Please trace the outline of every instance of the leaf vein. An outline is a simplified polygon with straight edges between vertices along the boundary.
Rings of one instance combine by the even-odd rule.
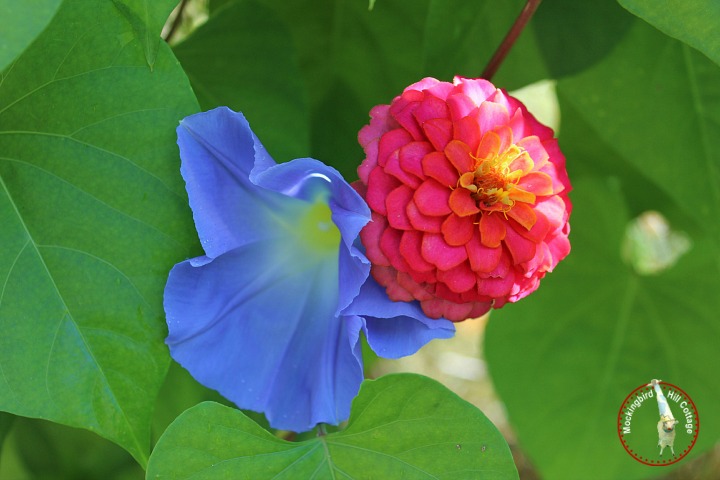
[[[398,462],[414,470],[423,474],[432,479],[439,480],[439,478],[427,471],[421,468],[411,464],[397,457],[377,451],[361,447],[355,445],[351,445],[339,443],[334,443],[335,446],[340,447],[344,447],[348,448],[362,451],[369,454],[378,456],[385,457]]]
[[[0,183],[5,191],[12,207],[24,230],[29,242],[33,247],[44,270],[54,289],[56,294],[66,313],[63,318],[67,317],[72,323],[87,352],[93,360],[94,366],[98,371],[110,394],[110,400],[119,410],[125,423],[129,428],[132,433],[132,439],[136,447],[138,452],[142,452],[145,457],[144,451],[123,408],[119,408],[119,402],[116,395],[111,386],[108,379],[88,343],[75,319],[72,317],[58,286],[45,261],[41,254],[39,249],[31,234],[29,229],[20,213],[14,200],[2,177],[0,177]],[[45,372],[49,370],[49,360],[52,353],[59,329],[62,323],[62,319],[58,326],[53,343],[48,354],[48,365]],[[45,384],[48,389],[48,378],[46,373]]]
[[[98,202],[100,204],[117,213],[122,216],[140,224],[148,228],[173,241],[174,244],[179,242],[172,236],[145,222],[108,204],[96,196],[54,173],[37,165],[18,159],[6,157],[0,157],[0,160],[3,160],[16,163],[30,167],[38,170],[57,179],[59,181],[66,184],[76,190]],[[20,216],[19,211],[17,216]]]

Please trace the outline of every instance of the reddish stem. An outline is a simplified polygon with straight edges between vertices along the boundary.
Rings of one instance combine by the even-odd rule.
[[[483,72],[481,77],[490,81],[504,60],[510,50],[530,19],[532,17],[542,0],[528,0],[525,6],[510,29]]]

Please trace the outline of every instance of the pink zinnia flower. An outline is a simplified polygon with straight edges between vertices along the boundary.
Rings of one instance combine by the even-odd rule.
[[[508,302],[514,302],[536,290],[540,279],[571,251],[568,239],[571,203],[567,195],[571,188],[565,167],[565,160],[551,129],[539,123],[518,100],[484,80],[455,77],[453,84],[427,78],[406,88],[390,105],[379,105],[370,110],[371,120],[358,134],[367,157],[358,169],[360,180],[355,185],[372,210],[372,221],[361,231],[361,238],[372,264],[372,274],[394,301],[418,300],[427,316],[458,321],[481,315]]]

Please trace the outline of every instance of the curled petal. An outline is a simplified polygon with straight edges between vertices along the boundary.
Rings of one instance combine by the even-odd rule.
[[[477,157],[483,159],[491,158],[498,155],[501,151],[502,141],[499,135],[493,131],[489,131],[484,134],[477,150]]]
[[[444,152],[448,159],[456,169],[459,174],[475,170],[475,160],[472,158],[470,149],[467,144],[457,140],[452,140],[445,148]]]
[[[386,203],[388,215],[387,216],[388,221],[393,228],[404,230],[409,230],[413,228],[406,213],[406,207],[408,203],[412,198],[414,193],[412,189],[405,185],[402,185],[394,190],[386,197]]]
[[[458,265],[448,270],[438,272],[438,280],[444,283],[452,291],[456,293],[461,293],[466,292],[475,287],[477,278],[474,272],[470,268],[467,262],[463,262]]]
[[[360,287],[368,275],[370,266],[366,258],[354,245],[354,241],[368,222],[371,213],[367,205],[354,189],[348,185],[338,171],[314,159],[298,159],[278,165],[259,164],[251,172],[250,179],[259,187],[310,203],[320,200],[326,201],[330,209],[332,223],[323,224],[322,228],[329,230],[338,228],[344,247],[339,249],[339,257],[341,264],[339,272],[341,285],[345,286],[339,293],[338,311],[347,306],[358,293]],[[313,241],[317,244],[319,236],[312,235]],[[335,247],[330,243],[329,248]]]
[[[449,214],[451,210],[448,204],[450,193],[449,189],[442,186],[433,180],[428,180],[423,183],[416,191],[413,198],[416,206],[421,213],[432,216],[443,216]]]
[[[512,228],[506,228],[506,235],[503,241],[512,255],[513,263],[518,265],[531,260],[536,252],[537,244],[523,237]]]
[[[453,214],[448,215],[441,228],[443,237],[448,244],[452,246],[462,246],[469,242],[473,237],[473,235],[477,228],[474,223],[474,218],[470,217],[462,217]]]
[[[428,154],[422,159],[422,164],[423,172],[426,176],[434,179],[441,185],[450,188],[456,186],[459,177],[457,169],[450,163],[445,154],[440,151],[436,151]]]
[[[503,253],[502,247],[499,245],[496,247],[486,247],[479,239],[479,234],[478,230],[475,230],[474,234],[476,238],[475,241],[470,241],[465,245],[471,269],[480,273],[487,273],[493,271],[499,263]]]
[[[528,204],[524,203],[516,203],[507,213],[508,216],[518,222],[523,227],[527,230],[530,230],[534,225],[537,219],[535,211]]]
[[[449,119],[449,111],[446,102],[431,94],[427,94],[414,113],[417,122],[421,125],[430,120],[439,119]]]
[[[387,215],[385,200],[388,193],[398,187],[400,183],[397,179],[379,169],[375,169],[370,172],[368,179],[366,198],[368,205],[375,211],[383,215]]]
[[[467,116],[454,123],[454,138],[468,147],[470,151],[475,151],[480,143],[482,136],[477,120],[474,116]]]
[[[402,232],[391,228],[386,228],[382,234],[380,241],[380,245],[381,249],[385,255],[390,261],[391,265],[396,269],[402,271],[408,271],[408,266],[402,256],[395,254],[399,250],[402,237]]]
[[[385,165],[389,156],[400,149],[402,147],[412,141],[412,137],[405,129],[396,129],[387,133],[380,138],[378,150],[378,159],[377,164],[381,166]]]
[[[479,224],[480,238],[482,244],[487,247],[493,248],[499,246],[501,242],[505,237],[506,233],[506,229],[505,225],[498,214],[492,214],[486,213],[481,216]]]
[[[397,358],[415,353],[421,347],[433,339],[450,338],[454,335],[455,329],[452,323],[446,320],[434,320],[427,317],[417,302],[393,302],[389,300],[383,289],[375,282],[369,279],[362,289],[355,303],[347,309],[346,314],[351,315],[357,312],[362,312],[362,322],[359,315],[353,322],[353,328],[363,328],[370,346],[377,354],[385,358]]]
[[[418,179],[424,179],[425,176],[422,167],[422,161],[426,154],[430,153],[432,149],[431,145],[426,142],[413,142],[406,145],[401,148],[398,155],[399,159],[399,164],[402,170],[412,175]]]
[[[444,149],[448,142],[452,141],[453,133],[453,124],[449,119],[443,118],[437,118],[426,121],[422,126],[426,136],[436,150],[441,151]]]
[[[537,168],[540,168],[547,163],[549,156],[539,139],[535,136],[530,136],[521,139],[517,144],[520,147],[527,151],[531,158]]]
[[[409,231],[403,232],[400,244],[399,251],[408,264],[413,266],[414,270],[421,272],[433,271],[434,267],[431,263],[427,262],[422,256],[422,246],[423,234],[420,232],[411,230]]]
[[[537,196],[548,196],[553,194],[553,183],[551,178],[548,174],[541,172],[530,172],[522,177],[518,182],[518,186],[524,190],[532,193]]]
[[[509,119],[506,107],[497,103],[489,102],[483,102],[479,107],[477,114],[477,118],[480,134],[483,135],[487,132],[497,127],[502,126],[507,124]]]
[[[407,215],[414,229],[416,229],[421,232],[437,233],[441,231],[441,226],[444,218],[440,216],[431,216],[423,214],[418,208],[414,200],[408,203],[406,210]]]
[[[484,79],[473,79],[456,76],[453,81],[453,84],[457,87],[457,91],[461,92],[468,96],[476,106],[482,105],[481,104],[498,91],[492,83]]]
[[[423,133],[415,117],[414,112],[419,106],[424,97],[422,92],[414,90],[406,90],[401,96],[399,100],[392,105],[390,109],[390,113],[399,124],[411,135],[414,140],[419,141],[423,140]]]
[[[464,188],[456,188],[451,193],[448,202],[451,210],[458,216],[474,219],[475,214],[479,213],[480,211],[475,200],[471,196],[471,192]]]
[[[332,220],[339,230],[346,246],[350,248],[361,230],[368,223],[370,211],[366,204],[353,188],[348,185],[338,171],[314,159],[304,158],[277,165],[268,166],[264,165],[257,165],[252,171],[250,179],[258,187],[281,193],[285,196],[306,201],[312,203],[321,198],[327,201],[332,213]]]
[[[441,235],[426,233],[424,236],[422,246],[422,254],[424,259],[435,265],[441,270],[447,270],[459,264],[467,259],[466,253],[464,247],[454,247],[447,244],[444,240]]]

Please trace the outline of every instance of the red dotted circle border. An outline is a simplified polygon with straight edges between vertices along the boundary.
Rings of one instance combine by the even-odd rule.
[[[675,385],[665,382],[660,382],[661,386],[664,385],[671,387],[680,392],[692,407],[695,414],[695,429],[691,444],[676,458],[672,460],[665,459],[659,460],[647,459],[637,455],[628,445],[622,434],[622,418],[624,409],[630,404],[629,399],[639,391],[650,386],[646,384],[641,385],[632,391],[625,399],[621,405],[618,415],[618,436],[626,452],[637,461],[646,465],[653,466],[667,466],[678,462],[684,458],[692,449],[696,443],[700,428],[700,422],[698,410],[691,398],[685,391]]]

